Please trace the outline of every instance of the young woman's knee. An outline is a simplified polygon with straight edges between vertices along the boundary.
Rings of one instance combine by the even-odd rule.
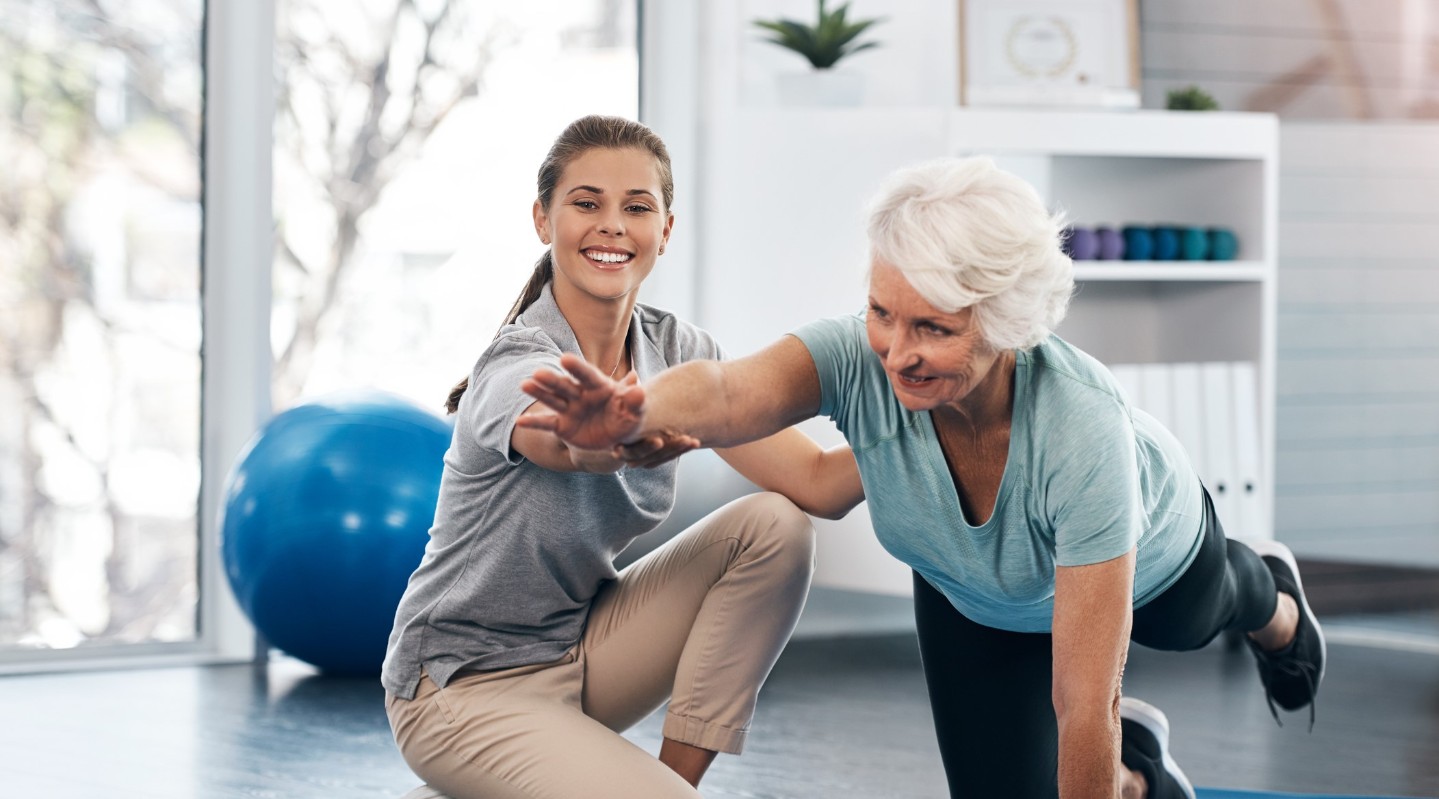
[[[751,526],[756,532],[758,539],[755,544],[763,543],[783,550],[799,558],[812,560],[815,548],[815,534],[812,519],[785,496],[772,492],[760,492],[740,498],[735,504],[742,507],[743,511],[755,520]]]

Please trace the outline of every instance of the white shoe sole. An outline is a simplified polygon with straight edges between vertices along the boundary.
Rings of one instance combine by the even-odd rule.
[[[1302,578],[1292,551],[1284,544],[1271,540],[1245,542],[1261,557],[1274,557],[1282,561],[1288,566],[1299,594],[1296,598],[1300,613],[1309,621],[1318,636],[1321,658],[1320,670],[1315,682],[1316,691],[1322,680],[1328,663],[1327,648],[1322,628],[1307,602],[1302,584]]]
[[[1172,757],[1169,750],[1169,724],[1166,715],[1156,707],[1144,701],[1125,696],[1120,699],[1120,717],[1138,723],[1154,735],[1160,746],[1163,767],[1179,785],[1189,799],[1195,799],[1196,795],[1194,787]]]

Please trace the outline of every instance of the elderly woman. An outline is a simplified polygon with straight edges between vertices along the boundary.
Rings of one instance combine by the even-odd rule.
[[[1148,415],[1131,406],[1104,365],[1054,335],[1073,288],[1072,265],[1060,250],[1060,226],[1031,187],[983,159],[947,159],[900,171],[885,186],[869,214],[869,305],[863,314],[811,323],[753,356],[724,363],[696,362],[669,369],[643,387],[619,385],[576,357],[561,361],[568,375],[540,371],[522,387],[555,413],[523,417],[522,424],[553,431],[577,447],[618,447],[654,431],[686,434],[717,448],[752,441],[819,413],[835,421],[855,452],[877,537],[891,553],[912,567],[918,635],[940,747],[952,795],[984,797],[1193,796],[1193,789],[1168,753],[1168,722],[1156,708],[1120,695],[1128,642],[1166,650],[1196,650],[1227,629],[1247,633],[1269,701],[1289,710],[1311,705],[1325,666],[1323,635],[1305,601],[1293,555],[1276,542],[1247,545],[1227,540],[1205,489],[1177,440]]]

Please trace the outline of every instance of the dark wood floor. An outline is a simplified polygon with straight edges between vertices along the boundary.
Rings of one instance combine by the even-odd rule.
[[[222,799],[235,796],[310,799],[397,797],[416,784],[393,748],[381,707],[381,693],[375,681],[322,678],[294,660],[277,659],[267,667],[213,667],[0,678],[0,796],[57,799]],[[1307,715],[1289,715],[1282,729],[1269,718],[1248,653],[1215,647],[1185,656],[1135,650],[1126,679],[1126,691],[1164,707],[1173,722],[1176,756],[1198,785],[1370,795],[1439,796],[1439,654],[1334,642],[1315,732],[1306,731]],[[860,638],[803,640],[792,643],[766,687],[746,755],[720,758],[705,785],[705,796],[762,798],[941,797],[944,793],[913,636],[903,633]],[[628,735],[653,752],[658,746],[659,718],[653,716]]]

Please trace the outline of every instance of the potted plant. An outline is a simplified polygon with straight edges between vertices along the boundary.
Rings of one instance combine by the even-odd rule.
[[[1193,111],[1202,111],[1219,110],[1219,105],[1212,95],[1197,86],[1192,85],[1182,89],[1169,90],[1166,95],[1166,108],[1170,110]]]
[[[765,40],[797,53],[808,61],[813,68],[803,73],[780,76],[781,96],[789,102],[805,104],[857,104],[862,93],[862,75],[835,71],[834,66],[843,59],[858,52],[879,46],[875,41],[858,41],[859,36],[884,18],[849,19],[850,2],[842,3],[831,11],[827,7],[826,0],[817,0],[817,19],[812,24],[784,18],[752,21],[755,26],[769,33]]]

